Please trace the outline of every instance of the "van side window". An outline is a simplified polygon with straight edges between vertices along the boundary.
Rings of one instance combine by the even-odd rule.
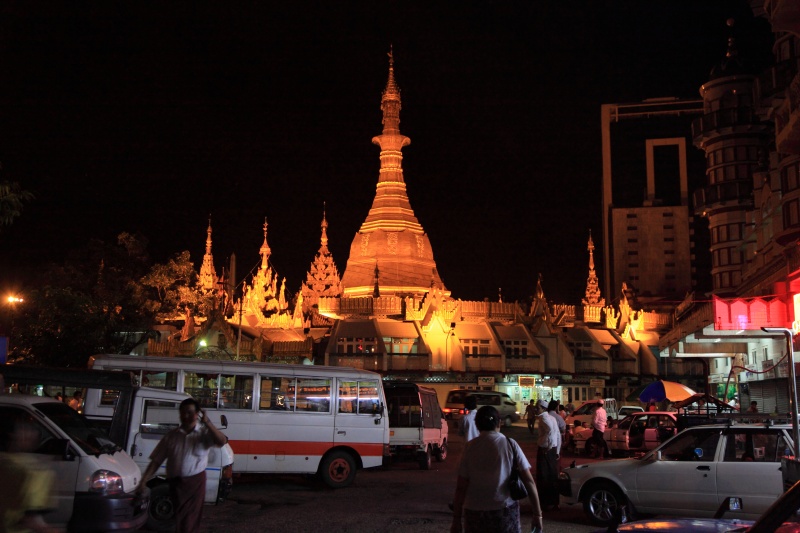
[[[295,387],[295,379],[290,377],[275,377],[261,376],[260,399],[259,410],[294,411]]]
[[[339,386],[338,413],[376,414],[381,413],[380,399],[378,394],[379,388],[379,383],[375,380],[365,380],[353,381],[339,380]]]
[[[319,378],[297,378],[296,411],[318,412],[329,413],[331,400],[331,380]]]
[[[179,410],[180,402],[175,401],[157,400],[151,400],[147,399],[144,403],[142,422],[140,426],[140,433],[147,434],[163,435],[172,429],[178,427],[179,423]]]

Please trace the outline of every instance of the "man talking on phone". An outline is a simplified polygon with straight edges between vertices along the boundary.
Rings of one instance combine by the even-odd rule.
[[[212,447],[221,447],[227,443],[227,437],[214,426],[194,398],[187,398],[179,405],[180,426],[167,433],[157,445],[150,456],[150,462],[137,489],[140,494],[161,465],[166,459],[166,474],[170,489],[170,495],[175,509],[176,521],[176,533],[199,533],[204,502],[206,479],[206,471],[209,451]]]

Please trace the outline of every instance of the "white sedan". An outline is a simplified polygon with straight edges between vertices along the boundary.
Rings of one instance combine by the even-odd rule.
[[[563,470],[560,480],[560,490],[567,504],[582,503],[587,516],[597,524],[611,523],[624,505],[629,516],[640,514],[662,514],[695,517],[711,517],[730,497],[740,498],[742,503],[741,518],[754,519],[767,509],[783,492],[780,460],[792,447],[788,426],[782,425],[719,425],[688,428],[641,458],[613,460],[571,467]]]

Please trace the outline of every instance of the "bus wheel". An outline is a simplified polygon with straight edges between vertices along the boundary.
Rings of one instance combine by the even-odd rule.
[[[355,476],[356,470],[356,465],[354,460],[350,454],[340,451],[334,451],[325,457],[320,467],[320,473],[323,481],[331,488],[341,488],[349,486],[352,482]]]
[[[431,460],[432,454],[429,445],[424,452],[419,452],[418,457],[419,464],[421,469],[425,470],[429,470],[431,467]]]
[[[165,531],[174,530],[175,526],[174,521],[174,514],[175,510],[169,492],[169,486],[165,483],[161,483],[151,489],[150,498],[150,502],[148,510],[147,529],[154,531]]]

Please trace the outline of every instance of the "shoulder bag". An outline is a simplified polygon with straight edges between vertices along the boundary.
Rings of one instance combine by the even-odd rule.
[[[519,476],[519,472],[517,468],[517,446],[514,445],[513,439],[507,438],[507,441],[512,450],[513,461],[508,481],[508,486],[511,498],[516,501],[523,499],[528,495],[527,489]]]

